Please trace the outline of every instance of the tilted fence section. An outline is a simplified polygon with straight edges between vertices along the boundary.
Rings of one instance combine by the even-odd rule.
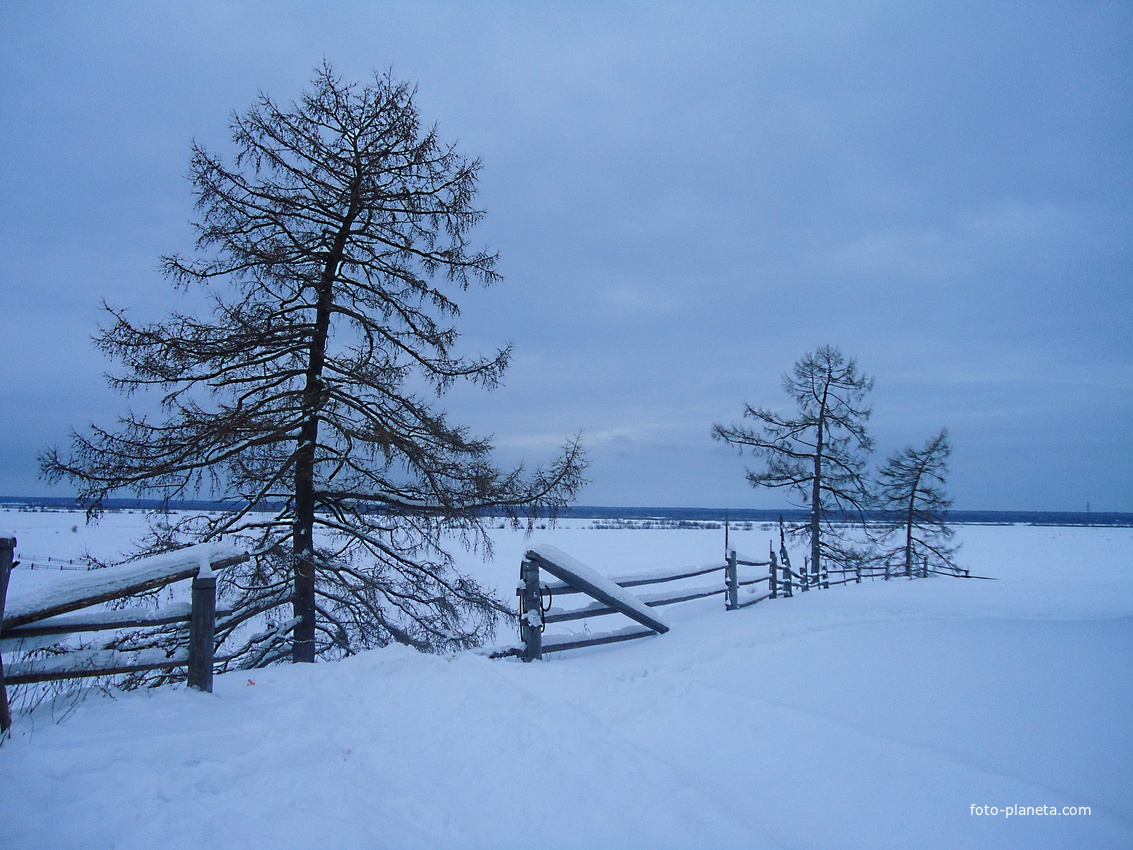
[[[741,610],[764,600],[791,597],[798,592],[872,580],[923,574],[918,571],[899,573],[882,564],[865,564],[850,568],[792,569],[785,545],[781,545],[778,555],[772,547],[766,560],[743,559],[732,549],[725,560],[703,566],[670,569],[650,573],[605,577],[555,547],[543,545],[529,549],[521,564],[520,582],[518,586],[520,646],[496,648],[491,657],[519,656],[525,661],[539,660],[547,653],[589,647],[663,634],[670,628],[653,609],[722,594],[727,611]],[[597,633],[571,634],[545,634],[547,625],[584,620],[620,613],[635,621],[633,625]],[[717,577],[715,582],[688,588],[687,581],[701,577]],[[639,588],[682,582],[674,589],[638,592]],[[564,608],[558,603],[582,595],[582,604]],[[976,578],[964,570],[946,574]],[[755,574],[743,568],[765,571]]]
[[[188,685],[211,693],[217,619],[233,612],[216,609],[216,576],[214,572],[249,560],[248,554],[231,547],[209,544],[198,545],[61,580],[8,606],[6,600],[16,538],[0,538],[0,724],[5,730],[12,724],[6,686],[76,678],[101,676],[186,667]],[[30,652],[57,644],[66,636],[92,632],[156,627],[187,622],[188,628],[187,645],[172,652],[160,649],[125,651],[110,649],[72,649],[47,657],[4,664],[4,654]],[[159,610],[136,608],[84,610],[192,579],[191,602],[164,606]]]
[[[726,610],[737,610],[778,595],[790,595],[798,577],[780,565],[773,551],[766,561],[742,559],[732,550],[726,560],[702,566],[671,569],[645,574],[604,577],[553,546],[538,546],[528,550],[522,563],[518,590],[521,646],[508,648],[493,653],[494,657],[519,656],[526,661],[540,659],[547,653],[631,640],[665,633],[670,628],[653,609],[721,594],[724,598]],[[545,628],[552,624],[583,620],[620,613],[635,621],[635,625],[598,633],[546,635]],[[679,582],[684,584],[672,589],[640,593],[629,590]],[[590,599],[574,607],[561,607],[555,603],[579,595]],[[766,568],[766,573],[753,577],[740,575],[740,567]],[[689,588],[688,580],[714,576],[717,581]],[[552,578],[544,581],[544,572]]]

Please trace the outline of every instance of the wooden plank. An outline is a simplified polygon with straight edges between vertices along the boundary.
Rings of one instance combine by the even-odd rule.
[[[158,610],[136,608],[105,611],[74,615],[64,615],[3,632],[0,643],[3,652],[25,652],[52,646],[69,635],[85,632],[155,627],[190,622],[190,607],[189,603],[177,603]],[[236,613],[230,608],[221,608],[216,610],[217,624]],[[92,619],[95,614],[124,615],[119,618],[112,617]],[[66,621],[72,621],[74,625],[68,625]],[[137,613],[136,617],[126,616]]]
[[[725,572],[726,595],[725,604],[726,610],[737,610],[739,606],[738,603],[738,597],[739,587],[738,583],[737,562],[736,552],[732,550],[728,554]]]
[[[558,636],[548,638],[544,635],[543,648],[544,653],[555,652],[626,641],[656,635],[656,631],[647,627],[636,626],[621,630],[604,633],[580,636]]]
[[[10,606],[4,622],[5,629],[12,628],[161,587],[196,575],[203,564],[209,564],[213,570],[223,569],[248,560],[248,554],[232,547],[213,544],[198,545],[125,564],[89,572],[54,583],[41,592],[19,600]]]
[[[187,685],[207,693],[212,693],[213,683],[214,641],[216,617],[216,575],[211,571],[206,575],[197,575],[192,581],[192,607],[189,630]]]
[[[617,613],[617,610],[600,601],[595,601],[576,609],[566,609],[550,608],[543,618],[544,623],[549,624],[583,619]]]
[[[543,569],[565,582],[572,584],[595,598],[620,611],[632,619],[660,633],[666,633],[669,628],[665,622],[654,615],[646,605],[625,590],[555,547],[543,545],[528,550],[526,558],[535,562]]]
[[[190,621],[191,603],[172,603],[155,610],[138,606],[130,608],[86,612],[79,614],[61,615],[14,628],[5,628],[0,635],[4,641],[49,635],[62,635],[83,632],[152,627]],[[233,615],[233,609],[224,608],[216,610],[217,619]]]
[[[770,553],[770,559],[768,565],[770,568],[768,577],[770,593],[771,598],[777,598],[778,594],[778,579],[777,581],[778,566],[776,557],[773,548]]]
[[[743,581],[739,581],[737,587],[743,587],[768,582],[770,577],[768,576],[762,576],[758,578]]]
[[[521,565],[521,584],[517,591],[520,598],[520,636],[525,648],[523,659],[527,662],[542,659],[541,638],[545,623],[543,616],[539,565],[535,562],[525,559]]]
[[[130,652],[123,652],[112,650],[78,650],[43,659],[10,664],[7,677],[8,684],[26,684],[64,679],[112,675],[183,666],[188,664],[188,650],[180,650],[169,656],[160,648]]]
[[[746,566],[753,566],[766,567],[770,565],[770,560],[764,559],[758,559],[736,551],[737,565]]]
[[[703,587],[695,589],[669,591],[642,595],[637,597],[649,607],[660,607],[723,593],[726,589],[717,585],[710,588]],[[552,607],[544,617],[544,622],[548,624],[559,622],[564,622],[611,614],[620,612],[600,601],[596,601],[580,608],[565,610]]]
[[[699,576],[723,570],[725,564],[713,564],[705,566],[692,568],[686,567],[663,571],[650,575],[637,574],[614,579],[614,583],[624,588],[643,586],[654,584],[670,582]]]
[[[771,598],[772,594],[770,592],[751,599],[740,602],[738,606],[741,609],[765,600]]]
[[[694,589],[671,591],[664,595],[659,594],[642,596],[642,600],[650,607],[664,606],[716,595],[724,592],[726,588],[715,586],[711,588],[702,587]]]
[[[60,635],[81,632],[161,625],[188,620],[190,608],[189,603],[177,603],[158,610],[138,606],[115,610],[106,610],[60,615],[40,620],[28,625],[13,627],[6,623],[1,635],[4,640],[49,635]]]
[[[636,587],[669,582],[703,575],[723,570],[726,565],[722,563],[699,567],[689,567],[673,568],[650,574],[629,574],[621,576],[610,577],[610,581],[623,588]],[[583,592],[564,582],[550,582],[543,586],[556,595],[562,595]]]

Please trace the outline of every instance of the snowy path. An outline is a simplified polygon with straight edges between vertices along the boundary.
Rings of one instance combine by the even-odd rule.
[[[999,582],[903,581],[831,589],[725,614],[715,599],[668,608],[669,634],[632,643],[554,656],[545,662],[492,661],[473,654],[441,659],[394,647],[335,664],[266,670],[217,678],[215,695],[175,690],[87,700],[60,726],[37,717],[0,749],[0,848],[94,847],[399,848],[1133,847],[1133,678],[1133,530],[972,528],[962,530],[967,561]],[[564,528],[545,539],[601,569],[601,551],[653,551],[660,563],[707,561],[705,532],[595,532]],[[1091,806],[1089,816],[972,816],[971,805]],[[499,581],[511,581],[525,540],[501,534],[497,549]],[[634,566],[626,553],[612,572]]]

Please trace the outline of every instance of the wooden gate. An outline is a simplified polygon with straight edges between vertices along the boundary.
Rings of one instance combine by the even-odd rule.
[[[767,561],[741,559],[731,550],[726,561],[698,567],[683,567],[646,574],[607,578],[553,546],[541,545],[528,550],[521,566],[521,580],[516,592],[520,599],[519,620],[522,647],[494,655],[521,655],[525,661],[541,659],[544,653],[581,648],[663,634],[670,629],[652,608],[724,594],[726,610],[736,610],[774,596],[781,585],[778,575],[780,570],[774,552]],[[542,634],[547,624],[620,613],[635,621],[637,625],[596,634],[549,636]],[[709,585],[636,595],[627,589],[679,581],[722,572],[724,581]],[[579,592],[595,600],[579,608],[563,609],[554,607],[554,599]],[[746,587],[755,592],[755,584],[769,583],[769,592],[749,599],[740,600],[740,589]],[[754,578],[739,578],[739,566],[768,567],[770,572]],[[542,582],[540,574],[545,571],[558,582]]]

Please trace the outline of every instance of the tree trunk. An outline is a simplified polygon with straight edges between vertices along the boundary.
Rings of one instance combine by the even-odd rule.
[[[313,335],[310,346],[302,404],[305,416],[298,439],[295,474],[295,521],[293,531],[294,588],[293,613],[300,620],[293,632],[292,662],[315,662],[316,603],[315,584],[316,567],[313,534],[316,510],[314,491],[315,463],[320,416],[324,403],[323,376],[328,340],[335,279],[344,254],[346,241],[355,213],[353,199],[351,209],[338,233],[324,266],[319,284]]]
[[[821,482],[824,439],[825,397],[817,425],[817,431],[811,501],[812,505],[811,524],[811,573],[815,584],[819,582],[820,570],[819,566],[821,549],[820,539],[821,525]]]
[[[908,577],[912,575],[913,553],[913,538],[914,516],[917,493],[919,488],[919,482],[921,475],[921,471],[918,471],[910,495],[908,506],[906,521],[905,569],[905,575]]]
[[[310,349],[303,400],[306,417],[300,431],[296,455],[295,480],[295,519],[293,533],[294,584],[293,595],[293,615],[300,619],[293,633],[292,662],[313,662],[315,658],[315,566],[313,533],[315,516],[314,475],[322,391],[322,375],[328,334],[332,286],[321,286],[316,313],[315,330]]]

